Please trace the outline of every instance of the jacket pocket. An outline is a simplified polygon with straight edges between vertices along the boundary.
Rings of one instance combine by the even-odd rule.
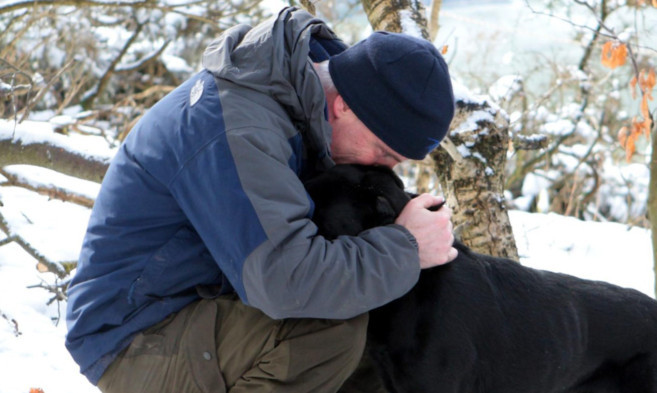
[[[173,236],[148,259],[142,272],[132,284],[128,296],[130,304],[137,306],[145,302],[178,296],[188,296],[194,293],[196,285],[220,284],[222,275],[219,268],[196,232],[191,228],[186,226],[177,231]]]

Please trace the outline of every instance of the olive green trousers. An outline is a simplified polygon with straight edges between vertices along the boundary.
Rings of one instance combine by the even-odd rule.
[[[258,310],[245,305],[234,296],[223,296],[213,299],[204,299],[193,303],[161,322],[137,335],[129,347],[120,353],[101,378],[98,386],[103,393],[163,393],[318,392],[336,392],[358,365],[365,345],[368,318],[367,313],[349,320],[302,319],[273,320]]]

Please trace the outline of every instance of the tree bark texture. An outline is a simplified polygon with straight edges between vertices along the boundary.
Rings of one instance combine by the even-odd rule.
[[[438,177],[443,188],[448,204],[453,210],[453,223],[458,237],[476,252],[518,260],[518,254],[503,194],[504,190],[504,172],[507,148],[509,141],[507,114],[499,108],[491,105],[487,101],[475,102],[467,102],[458,100],[457,109],[448,137],[439,149],[434,150],[431,155],[436,164]]]
[[[96,159],[88,156],[45,143],[41,143],[23,144],[19,141],[10,139],[0,139],[0,168],[7,165],[26,164],[39,166],[54,170],[64,174],[91,181],[101,182],[109,165],[108,161]]]
[[[429,35],[424,7],[419,0],[362,0],[363,7],[374,30],[380,30],[394,32],[403,32],[401,21],[400,11],[405,11],[410,13],[410,17],[417,25],[421,29],[423,38],[429,39]]]

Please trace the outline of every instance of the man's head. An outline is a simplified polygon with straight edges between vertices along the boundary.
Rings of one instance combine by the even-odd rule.
[[[439,143],[446,134],[454,113],[454,101],[451,83],[447,67],[442,57],[430,42],[402,34],[375,32],[369,37],[330,59],[328,70],[337,91],[338,106],[345,106],[357,119],[340,118],[339,109],[329,93],[329,113],[338,116],[329,118],[334,129],[334,138],[332,149],[336,162],[340,160],[341,147],[349,147],[354,136],[348,126],[353,129],[360,127],[374,134],[388,154],[390,163],[408,158],[422,159]],[[389,165],[385,162],[373,162],[362,159],[348,162]],[[357,128],[355,136],[363,137]],[[346,136],[347,142],[339,141]]]

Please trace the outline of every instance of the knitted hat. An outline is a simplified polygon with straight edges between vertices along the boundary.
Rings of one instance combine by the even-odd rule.
[[[397,153],[412,159],[422,159],[437,146],[446,134],[454,114],[455,106],[451,82],[446,63],[432,43],[403,34],[384,32],[375,32],[371,36],[329,59],[329,71],[338,92],[358,118],[378,137]]]

